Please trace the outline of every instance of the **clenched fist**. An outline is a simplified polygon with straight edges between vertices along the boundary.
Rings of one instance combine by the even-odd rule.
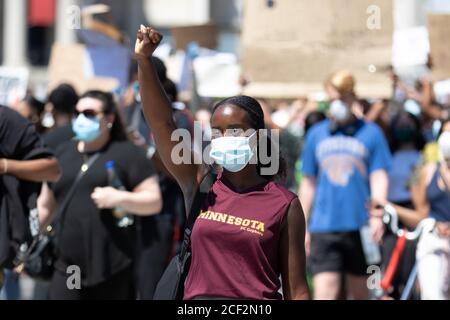
[[[158,46],[161,41],[163,37],[162,35],[152,28],[141,25],[141,26],[137,33],[137,37],[135,47],[135,53],[138,58],[140,57],[145,58],[150,58]]]

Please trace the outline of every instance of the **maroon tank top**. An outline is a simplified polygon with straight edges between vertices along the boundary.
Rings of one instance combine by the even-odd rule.
[[[266,183],[240,193],[234,191],[230,185],[223,177],[219,177],[213,185],[193,228],[191,239],[192,259],[188,276],[185,285],[184,299],[188,300],[203,297],[219,297],[237,299],[253,299],[257,300],[272,299],[281,299],[280,288],[280,271],[279,254],[281,225],[291,202],[297,196],[274,182]]]

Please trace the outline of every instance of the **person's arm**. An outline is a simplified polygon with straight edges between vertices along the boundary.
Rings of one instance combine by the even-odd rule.
[[[429,204],[426,197],[426,192],[428,177],[430,173],[430,166],[426,166],[421,169],[420,175],[418,183],[412,186],[411,191],[412,201],[415,209],[411,209],[402,207],[386,201],[384,202],[373,202],[378,207],[383,207],[388,204],[392,206],[396,211],[399,219],[403,224],[409,227],[416,227],[421,220],[427,217],[430,209]],[[372,210],[372,214],[377,217],[381,218],[382,214],[381,212],[375,213],[376,211]]]
[[[380,203],[384,203],[387,201],[388,187],[388,175],[385,169],[381,169],[375,171],[370,174],[370,182],[371,198],[373,202]],[[375,241],[380,242],[383,236],[384,232],[384,225],[380,214],[374,214],[372,213],[369,219],[369,222],[371,229],[372,236]]]
[[[386,171],[387,170],[382,169],[374,171],[370,175],[370,183],[371,197],[373,201],[380,202],[382,203],[387,201],[388,187],[388,175]]]
[[[430,166],[426,166],[421,169],[419,180],[417,184],[413,186],[411,192],[412,200],[415,210],[410,209],[391,204],[396,210],[400,221],[404,224],[410,227],[416,227],[420,221],[428,216],[430,208],[429,203],[426,196],[426,192],[430,173]]]
[[[433,86],[432,82],[427,79],[422,79],[421,82],[423,87],[422,91],[421,100],[420,102],[422,107],[422,110],[425,114],[433,119],[440,119],[444,117],[445,117],[445,111],[444,111],[433,103]]]
[[[282,285],[284,298],[286,300],[309,300],[309,292],[306,277],[306,261],[304,240],[305,238],[305,219],[301,205],[298,199],[294,199],[291,203],[286,217],[282,226],[280,244]]]
[[[99,209],[111,209],[117,207],[123,208],[126,211],[135,215],[142,216],[146,216],[158,214],[162,211],[162,198],[158,180],[156,176],[148,178],[142,182],[131,192],[118,190],[112,187],[96,188],[95,189],[91,196],[94,202]]]
[[[0,175],[10,175],[22,180],[30,181],[35,182],[42,182],[47,181],[54,182],[59,179],[61,174],[58,162],[55,158],[43,158],[45,159],[29,160],[20,161],[18,160],[4,159],[0,159]]]
[[[312,207],[315,195],[316,185],[316,179],[315,177],[307,176],[303,176],[301,184],[299,188],[299,198],[302,205],[306,221],[308,221],[309,217],[310,211]]]
[[[37,201],[37,206],[39,218],[40,229],[42,230],[46,228],[52,221],[56,206],[56,202],[53,191],[49,187],[47,183],[43,183],[40,194]]]
[[[386,105],[384,101],[380,100],[371,105],[369,111],[366,113],[365,118],[367,121],[376,122],[379,118],[381,114],[386,107]]]
[[[307,222],[309,221],[310,211],[313,205],[315,195],[316,187],[316,178],[309,176],[303,176],[301,184],[299,188],[299,198],[302,205],[305,218],[306,222],[305,229],[305,248],[307,256],[309,256],[310,250],[310,235],[307,229]]]
[[[193,192],[197,182],[196,179],[198,169],[197,165],[191,164],[182,164],[176,165],[172,159],[172,151],[179,142],[171,140],[172,133],[177,129],[173,119],[171,104],[164,91],[160,83],[153,65],[150,59],[154,51],[158,45],[162,37],[160,34],[149,28],[146,28],[146,32],[140,30],[137,35],[135,50],[139,73],[139,80],[141,91],[142,106],[145,117],[152,131],[158,152],[164,164],[177,181],[184,192],[189,191]],[[184,141],[189,146],[191,141]]]
[[[382,203],[387,201],[389,180],[388,176],[388,172],[392,162],[392,157],[385,137],[381,129],[378,125],[373,124],[372,127],[373,130],[372,135],[372,144],[368,159],[368,165],[370,193],[371,201]],[[369,217],[369,224],[372,237],[374,241],[381,242],[385,229],[382,219],[382,210],[370,208]]]
[[[305,141],[304,149],[303,149],[301,157],[302,161],[302,169],[303,177],[299,189],[299,197],[304,211],[307,227],[310,215],[310,213],[314,202],[316,190],[316,178],[319,171],[316,156],[316,146],[314,130],[313,128],[307,135]],[[309,256],[310,250],[310,234],[306,226],[305,237],[305,245],[306,255]]]

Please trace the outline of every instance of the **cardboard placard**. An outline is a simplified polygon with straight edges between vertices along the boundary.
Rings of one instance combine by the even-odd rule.
[[[23,99],[26,95],[29,77],[29,70],[26,68],[4,67],[0,67],[0,105],[13,107],[14,106]]]
[[[428,28],[430,43],[430,52],[433,65],[432,74],[434,80],[444,80],[450,78],[450,14],[430,14],[428,17]]]
[[[60,84],[65,83],[72,84],[78,93],[82,93],[84,90],[84,76],[85,46],[77,44],[71,45],[62,45],[57,44],[53,45],[49,65],[49,92]]]
[[[49,66],[49,91],[63,83],[71,84],[80,95],[87,90],[101,90],[109,92],[115,90],[119,85],[119,81],[115,78],[93,76],[88,72],[90,63],[85,46],[80,44],[64,45],[55,44],[52,49],[52,51]]]
[[[290,0],[276,1],[273,7],[268,7],[265,1],[253,1],[245,0],[242,34],[242,61],[244,74],[257,86],[264,89],[255,95],[268,95],[268,91],[277,96],[284,92],[277,93],[277,88],[283,88],[282,84],[287,84],[290,89],[289,97],[293,97],[308,94],[312,88],[323,88],[322,83],[333,72],[340,69],[346,69],[354,73],[359,87],[369,88],[364,94],[371,96],[389,96],[391,92],[390,79],[382,72],[391,62],[393,21],[392,20],[392,0]],[[368,21],[374,13],[370,8],[378,10],[380,18],[380,28],[368,28]],[[370,86],[378,88],[371,93]]]
[[[193,63],[193,67],[197,84],[197,93],[202,97],[228,97],[240,94],[241,88],[239,84],[240,68],[235,55],[230,53],[217,53],[213,55],[201,56],[196,58]]]
[[[185,50],[187,46],[190,42],[197,42],[200,47],[211,49],[215,49],[217,46],[217,29],[215,25],[210,23],[210,24],[199,25],[189,26],[185,26],[175,27],[171,29],[172,34],[174,38],[175,42],[176,49],[181,50]]]
[[[412,66],[425,65],[428,61],[428,57],[430,49],[429,44],[428,29],[424,26],[415,27],[397,30],[394,32],[393,41],[393,54],[392,61],[394,68],[398,69],[399,68]]]

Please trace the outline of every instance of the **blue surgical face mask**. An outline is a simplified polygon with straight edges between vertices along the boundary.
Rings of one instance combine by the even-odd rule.
[[[101,132],[100,125],[100,121],[96,118],[87,118],[84,114],[80,114],[72,123],[72,128],[76,136],[76,139],[82,141],[86,142],[90,142],[96,139],[100,136]]]
[[[245,168],[255,154],[256,144],[256,132],[249,137],[224,137],[213,139],[211,142],[211,147],[210,156],[215,162],[226,170],[232,172],[239,172]]]

